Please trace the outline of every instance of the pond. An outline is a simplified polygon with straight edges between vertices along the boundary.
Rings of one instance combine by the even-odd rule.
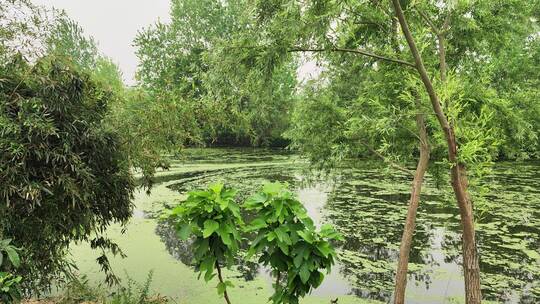
[[[326,175],[308,170],[308,165],[298,157],[281,151],[256,149],[188,149],[182,158],[174,162],[170,170],[158,173],[157,183],[150,195],[140,191],[135,196],[135,214],[124,234],[114,225],[108,232],[129,257],[112,259],[112,265],[117,273],[124,273],[137,281],[143,281],[149,271],[153,271],[153,289],[182,303],[221,303],[214,289],[215,284],[198,280],[190,265],[189,244],[178,241],[170,228],[155,219],[162,209],[181,200],[185,192],[220,180],[241,189],[240,196],[253,192],[265,181],[284,181],[290,184],[317,224],[330,223],[345,236],[345,242],[339,244],[337,264],[321,286],[305,299],[302,303],[330,303],[331,299],[339,298],[339,303],[373,303],[390,301],[392,295],[393,281],[410,188],[410,178],[402,173],[391,171],[378,163],[359,161]],[[489,203],[478,218],[477,232],[484,298],[503,303],[540,303],[540,162],[523,162],[519,163],[497,163],[493,174],[485,180],[489,190],[485,195]],[[462,276],[460,251],[461,247],[458,210],[448,187],[439,185],[428,175],[422,196],[412,250],[406,303],[451,303],[463,301],[464,286]],[[268,273],[254,262],[244,261],[225,274],[236,282],[231,294],[234,303],[264,303],[272,291]],[[94,260],[97,255],[83,244],[72,248],[72,255],[80,270],[92,280],[98,282],[102,277]]]

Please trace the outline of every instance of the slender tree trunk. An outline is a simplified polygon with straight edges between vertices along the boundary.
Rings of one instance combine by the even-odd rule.
[[[415,228],[416,217],[420,199],[421,190],[425,173],[428,167],[430,150],[429,146],[424,114],[421,113],[420,100],[416,100],[418,114],[416,116],[416,122],[419,133],[420,140],[419,145],[420,154],[412,185],[411,194],[403,233],[400,246],[400,250],[395,284],[394,301],[395,304],[402,304],[404,303],[407,280],[407,275],[409,258],[411,246]]]
[[[218,274],[218,278],[221,283],[224,283],[223,277],[222,276],[221,269],[217,260],[216,261],[215,266],[217,270]],[[227,304],[231,304],[231,302],[228,295],[226,288],[224,291],[224,298]]]
[[[474,221],[471,203],[467,192],[466,171],[465,166],[458,161],[458,152],[456,140],[453,127],[449,123],[443,111],[438,97],[431,81],[424,66],[423,61],[412,36],[400,5],[399,0],[392,0],[396,15],[415,61],[416,67],[428,94],[434,111],[441,127],[444,133],[448,148],[448,158],[451,165],[451,182],[456,198],[459,207],[463,232],[463,262],[465,285],[465,295],[467,304],[475,304],[481,302],[481,296],[479,266],[475,237]]]

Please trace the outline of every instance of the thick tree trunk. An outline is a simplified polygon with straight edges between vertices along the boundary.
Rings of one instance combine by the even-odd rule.
[[[464,164],[458,164],[453,167],[451,171],[451,176],[452,186],[460,209],[461,223],[463,231],[462,249],[463,253],[463,265],[464,271],[466,303],[481,303],[480,277],[479,260],[476,246],[474,222],[473,210],[471,201],[467,191],[467,186],[466,170]]]
[[[429,153],[430,153],[424,116],[421,112],[419,101],[417,101],[417,109],[419,113],[416,118],[416,121],[420,139],[419,148],[420,152],[419,159],[412,184],[412,189],[404,228],[400,248],[398,265],[396,275],[394,298],[394,304],[402,304],[404,303],[407,280],[408,263],[415,226],[416,218],[424,176],[427,170],[429,161]]]
[[[451,173],[451,181],[460,211],[461,221],[463,232],[463,263],[465,284],[466,300],[466,304],[476,304],[481,302],[481,296],[479,266],[478,257],[476,248],[474,222],[472,207],[467,191],[466,173],[465,166],[458,162],[458,152],[456,140],[453,127],[449,123],[443,111],[438,97],[431,81],[424,66],[423,61],[412,36],[400,5],[399,0],[392,0],[396,15],[415,61],[416,67],[428,94],[434,111],[441,127],[444,133],[448,149],[448,160],[452,164]]]

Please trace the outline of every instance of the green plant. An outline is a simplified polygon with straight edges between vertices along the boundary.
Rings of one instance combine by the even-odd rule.
[[[0,300],[4,303],[20,302],[21,294],[20,284],[22,280],[22,276],[17,276],[9,272],[13,267],[17,269],[20,265],[20,258],[18,252],[18,248],[11,244],[11,239],[0,240]],[[3,258],[5,254],[7,258]]]
[[[247,226],[247,230],[259,234],[251,244],[248,254],[250,256],[260,252],[259,262],[271,267],[273,273],[276,279],[274,286],[275,292],[271,298],[274,303],[298,303],[299,299],[321,284],[325,275],[319,270],[324,269],[329,272],[336,256],[330,241],[336,239],[341,240],[342,236],[326,223],[318,232],[302,204],[288,188],[286,184],[276,182],[264,184],[260,192],[249,198],[245,204],[245,208],[255,212],[256,216]]]
[[[193,248],[195,264],[199,272],[199,276],[203,274],[206,283],[216,276],[214,272],[216,269],[219,281],[217,288],[218,294],[223,296],[226,302],[230,304],[227,288],[233,286],[232,282],[223,280],[221,269],[221,265],[232,265],[234,256],[238,249],[241,238],[239,228],[243,223],[240,213],[240,206],[233,200],[238,190],[226,188],[220,182],[212,185],[206,190],[189,192],[186,200],[172,210],[167,217],[175,223],[178,235],[181,239],[185,240],[193,234]]]
[[[130,277],[126,273],[127,279],[127,284],[125,287],[121,287],[116,294],[115,293],[107,303],[114,304],[153,304],[166,303],[167,301],[165,298],[158,295],[152,295],[150,288],[152,282],[153,276],[153,271],[150,271],[147,276],[146,280],[142,284],[138,284]]]
[[[2,200],[0,207],[0,234],[15,240],[26,251],[16,273],[22,275],[29,292],[38,292],[49,287],[52,281],[70,271],[71,265],[65,258],[70,245],[78,241],[88,241],[92,247],[121,254],[120,248],[104,235],[105,228],[114,223],[125,224],[132,214],[132,195],[135,185],[130,169],[128,157],[122,149],[122,139],[117,131],[104,124],[109,102],[114,99],[115,94],[93,79],[88,73],[80,72],[68,62],[47,57],[31,63],[17,55],[7,63],[0,65],[0,147],[0,196]],[[98,260],[105,271],[110,270],[105,252]],[[114,276],[108,275],[109,282],[114,282]]]
[[[256,254],[261,254],[259,262],[270,267],[276,278],[274,295],[270,299],[275,303],[298,303],[299,299],[321,284],[325,275],[319,270],[326,269],[329,273],[336,255],[330,240],[343,239],[330,225],[323,225],[318,232],[302,204],[286,186],[278,182],[265,184],[260,192],[250,197],[244,204],[245,209],[254,213],[255,218],[242,231],[257,234],[249,246],[247,258]],[[188,198],[163,217],[174,222],[179,237],[184,240],[193,235],[193,248],[195,264],[198,270],[207,282],[215,276],[214,269],[216,269],[219,281],[217,286],[218,294],[223,295],[226,302],[230,303],[226,288],[232,286],[232,282],[223,280],[220,265],[224,263],[230,266],[233,262],[241,240],[240,230],[244,224],[239,206],[234,200],[237,190],[224,187],[220,182],[202,191],[192,191],[188,193]]]

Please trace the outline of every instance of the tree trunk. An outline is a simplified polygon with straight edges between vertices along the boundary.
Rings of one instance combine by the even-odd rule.
[[[417,99],[417,110],[419,113],[415,116],[420,138],[419,148],[420,152],[419,159],[412,184],[412,188],[404,229],[400,246],[399,260],[396,275],[394,298],[394,304],[403,304],[404,302],[407,279],[407,275],[409,256],[415,227],[415,223],[424,176],[428,166],[430,153],[424,116],[421,112],[420,103]]]
[[[451,173],[451,182],[457,201],[459,207],[463,232],[463,263],[465,284],[466,304],[476,304],[481,302],[480,278],[478,257],[476,247],[475,238],[474,221],[472,207],[467,191],[466,173],[465,166],[458,161],[458,152],[456,140],[453,127],[449,123],[443,111],[438,97],[431,81],[424,66],[423,61],[412,36],[400,5],[399,0],[392,0],[396,15],[415,61],[416,67],[428,94],[434,111],[441,127],[444,133],[448,149],[448,161],[452,164]]]

